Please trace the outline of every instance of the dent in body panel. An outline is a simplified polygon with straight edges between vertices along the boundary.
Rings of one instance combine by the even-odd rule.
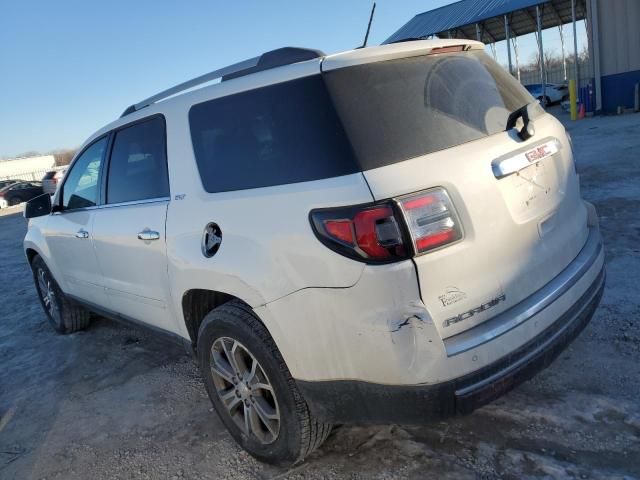
[[[552,325],[573,305],[593,282],[602,268],[602,252],[597,260],[569,290],[529,320],[502,334],[497,338],[451,357],[447,352],[447,340],[442,337],[429,310],[420,300],[415,270],[410,262],[381,266],[367,266],[360,281],[351,288],[337,289],[305,289],[255,309],[256,313],[267,325],[294,378],[304,381],[351,380],[391,385],[424,385],[438,383],[462,376],[488,365],[521,346]],[[497,308],[490,308],[488,313],[495,316]]]
[[[336,379],[355,379],[386,383],[412,383],[417,378],[424,378],[431,362],[444,354],[443,346],[429,313],[420,300],[415,269],[410,260],[396,264],[377,266],[367,266],[357,284],[350,288],[332,289],[305,289],[255,309],[256,314],[265,321],[294,378],[303,380]]]

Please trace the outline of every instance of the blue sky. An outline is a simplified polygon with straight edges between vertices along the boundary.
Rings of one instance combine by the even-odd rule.
[[[3,20],[0,30],[0,159],[31,150],[41,151],[78,146],[94,131],[119,116],[126,106],[173,85],[228,64],[283,46],[301,46],[317,48],[329,53],[353,48],[362,42],[372,1],[368,0],[325,0],[321,2],[286,0],[232,2],[217,0],[113,0],[106,2],[79,0],[8,0],[0,3],[0,16]],[[448,4],[452,0],[378,0],[369,44],[378,44],[417,13]],[[522,60],[529,60],[536,48],[533,34],[523,38],[520,44]],[[545,31],[545,44],[557,43],[557,29]],[[498,44],[498,61],[506,63],[505,46]],[[568,38],[572,42],[571,31],[567,28]]]

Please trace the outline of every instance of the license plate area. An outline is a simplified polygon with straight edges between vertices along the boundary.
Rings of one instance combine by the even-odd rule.
[[[517,153],[499,162],[504,171],[508,171],[505,165],[514,171],[496,180],[514,221],[518,223],[523,223],[540,216],[553,209],[559,200],[558,196],[560,191],[559,176],[556,161],[559,150],[555,141],[549,141]]]

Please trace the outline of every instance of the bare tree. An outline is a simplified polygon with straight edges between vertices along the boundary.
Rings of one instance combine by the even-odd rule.
[[[562,65],[562,57],[553,49],[548,49],[544,51],[544,59],[546,68],[553,68]],[[528,71],[540,69],[540,55],[538,50],[536,50],[531,57],[530,62],[522,67]]]
[[[51,153],[54,157],[56,166],[62,166],[69,165],[75,154],[77,150],[75,149],[64,149],[60,150],[52,151]]]
[[[35,151],[27,151],[16,155],[15,158],[26,158],[30,157],[41,156],[42,154],[41,152]]]

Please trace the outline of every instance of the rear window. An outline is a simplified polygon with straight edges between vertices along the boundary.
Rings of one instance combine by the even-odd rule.
[[[359,170],[354,160],[351,147],[320,75],[315,75],[220,98],[196,105],[190,109],[189,118],[194,152],[204,188],[210,193],[278,185],[322,179],[354,173]]]
[[[165,126],[164,117],[156,116],[147,120],[126,127],[116,132],[113,143],[108,170],[107,185],[107,203],[112,204],[169,197],[169,187],[165,149]]]
[[[505,130],[507,119],[511,112],[534,101],[528,92],[507,72],[482,51],[413,57],[361,65],[333,70],[323,74],[335,106],[363,170],[379,167],[476,140]]]

